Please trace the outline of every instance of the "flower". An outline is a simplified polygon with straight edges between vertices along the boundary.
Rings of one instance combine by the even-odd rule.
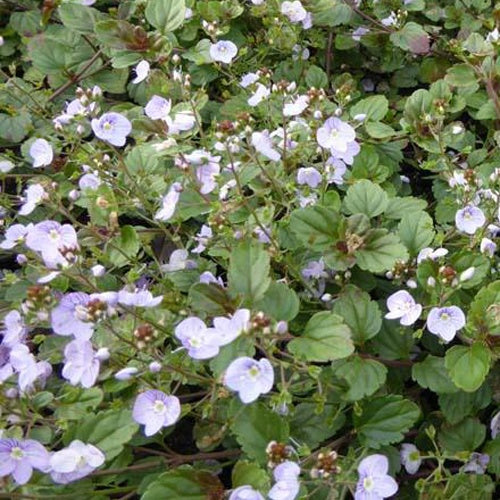
[[[172,395],[168,395],[158,390],[148,390],[137,396],[133,406],[132,417],[137,423],[145,425],[144,432],[146,436],[151,436],[157,433],[162,427],[166,427],[174,424],[179,419],[181,412],[181,407],[179,399]]]
[[[399,290],[387,298],[387,307],[390,311],[384,317],[388,319],[400,319],[400,324],[407,326],[413,324],[420,316],[422,312],[422,306],[416,303],[412,296],[407,292],[403,290]]]
[[[3,320],[4,328],[0,332],[3,338],[1,344],[10,348],[14,347],[17,344],[24,342],[27,335],[27,329],[24,323],[24,321],[20,313],[16,310],[12,310],[4,316]]]
[[[203,252],[206,248],[206,246],[211,238],[213,237],[213,233],[212,229],[208,226],[204,224],[201,228],[200,232],[194,237],[194,240],[198,242],[198,246],[191,251],[194,253],[199,253]]]
[[[244,88],[246,88],[255,83],[259,80],[259,75],[255,73],[251,72],[244,74],[240,81],[240,86]]]
[[[416,446],[410,443],[402,443],[401,447],[400,456],[401,462],[408,474],[415,474],[418,470],[422,462],[419,451]]]
[[[34,382],[38,379],[43,381],[49,376],[52,371],[52,368],[50,364],[44,361],[37,362],[35,358],[26,345],[18,343],[11,349],[9,357],[10,366],[18,375],[18,384],[19,388],[22,393],[32,390]]]
[[[500,433],[500,411],[498,411],[493,417],[490,424],[491,435],[494,440]]]
[[[196,150],[191,153],[183,156],[183,158],[188,164],[196,166],[195,176],[201,186],[200,189],[200,194],[207,194],[213,191],[217,186],[216,179],[220,172],[220,156],[213,156],[205,150]]]
[[[485,454],[474,452],[470,455],[468,462],[464,464],[462,472],[471,472],[475,474],[484,474],[488,465],[491,457],[487,454]]]
[[[496,243],[491,240],[491,239],[484,237],[481,241],[480,246],[480,252],[486,254],[492,258],[496,251],[497,247]]]
[[[221,343],[214,329],[209,329],[201,319],[197,317],[189,317],[180,322],[175,329],[175,335],[181,342],[188,351],[188,355],[194,359],[201,360],[212,358],[218,354],[220,349]]]
[[[129,135],[132,129],[132,126],[129,120],[124,116],[115,112],[109,112],[104,114],[98,119],[93,119],[91,123],[92,129],[96,137],[113,145],[120,147],[125,145],[127,136]]]
[[[183,249],[178,249],[173,251],[169,258],[169,263],[161,266],[161,270],[168,272],[174,272],[179,271],[185,269],[192,269],[197,267],[196,262],[188,259],[189,255],[188,251]]]
[[[346,152],[348,148],[348,144],[353,141],[354,141],[356,136],[354,128],[337,117],[331,117],[325,121],[322,127],[319,128],[317,132],[317,140],[319,145],[324,148],[342,152]]]
[[[117,296],[117,300],[119,304],[131,307],[143,307],[147,308],[154,307],[160,304],[163,299],[163,295],[155,297],[147,290],[137,290],[133,292],[130,292],[126,290],[120,290]]]
[[[24,216],[29,215],[36,207],[40,203],[47,198],[47,194],[42,185],[40,184],[32,184],[25,190],[23,199],[24,203],[20,208],[18,214]]]
[[[269,88],[264,85],[260,83],[257,83],[257,87],[255,92],[254,93],[247,101],[248,104],[253,107],[257,106],[257,105],[269,96],[271,92]]]
[[[90,444],[86,444],[79,440],[73,440],[69,446],[52,454],[49,462],[50,470],[50,474],[54,482],[61,484],[67,484],[87,476],[104,463],[105,459],[103,452],[96,447]]]
[[[11,439],[0,439],[0,477],[4,477],[11,474],[18,485],[23,485],[27,483],[31,477],[34,469],[46,472],[48,468],[49,460],[49,453],[39,442],[29,439],[25,440]]]
[[[122,369],[115,373],[114,377],[118,380],[123,381],[131,379],[134,375],[138,373],[138,368],[134,367],[126,367]]]
[[[51,326],[53,330],[57,335],[68,336],[72,335],[79,340],[89,340],[93,334],[94,328],[94,324],[88,314],[87,306],[91,299],[90,295],[82,292],[73,292],[64,296],[56,307],[51,311]]]
[[[298,494],[300,488],[300,484],[297,477],[300,475],[300,467],[295,462],[289,461],[285,461],[277,466],[274,470],[273,475],[276,482],[269,492],[268,495],[271,500],[294,500]]]
[[[216,43],[211,44],[209,51],[211,57],[213,61],[227,63],[225,64],[230,64],[238,52],[238,48],[233,42],[222,40]]]
[[[363,459],[358,466],[358,470],[359,478],[354,496],[354,500],[378,500],[389,497],[395,494],[398,489],[398,485],[394,479],[387,474],[389,466],[388,460],[384,455],[378,454],[374,454]]]
[[[466,323],[466,319],[462,310],[456,306],[450,306],[439,308],[435,307],[431,309],[427,319],[427,328],[431,333],[436,335],[446,342],[451,341],[455,336],[457,331],[464,327]]]
[[[455,223],[458,230],[466,233],[471,235],[475,233],[478,229],[484,225],[486,221],[484,214],[481,209],[472,205],[468,205],[463,209],[457,211],[455,217]]]
[[[136,76],[132,81],[133,84],[137,84],[143,81],[148,77],[150,69],[150,65],[148,61],[144,60],[141,60],[137,65],[134,70],[136,74]]]
[[[342,185],[344,182],[343,176],[344,176],[347,170],[346,164],[341,160],[333,157],[329,157],[326,163],[325,171],[327,175],[327,179],[329,183],[334,183],[337,185]]]
[[[306,94],[298,97],[293,101],[285,104],[283,110],[283,116],[298,116],[308,107],[309,103],[309,98]]]
[[[82,387],[89,388],[94,385],[99,373],[100,365],[99,359],[97,359],[96,354],[93,349],[91,342],[84,340],[73,340],[67,344],[64,350],[65,359],[64,360],[64,366],[62,372],[62,376],[69,381],[71,385],[76,385],[81,384]]]
[[[256,132],[252,133],[251,142],[254,148],[261,154],[267,158],[273,161],[279,161],[281,158],[281,154],[277,150],[273,149],[272,141],[267,130],[260,132]]]
[[[0,173],[7,173],[12,170],[15,166],[12,162],[8,160],[4,160],[0,159]]]
[[[237,488],[232,491],[230,496],[228,500],[265,500],[261,493],[255,490],[249,485],[245,485]]]
[[[80,189],[83,190],[89,189],[90,190],[97,190],[100,185],[101,185],[101,181],[97,174],[91,173],[85,173],[79,180],[78,184]]]
[[[425,247],[418,253],[417,260],[417,264],[419,264],[426,259],[430,259],[434,261],[438,259],[447,255],[448,254],[448,250],[444,248],[440,247],[435,250],[429,247]]]
[[[318,261],[310,261],[307,265],[302,271],[302,276],[305,278],[312,278],[317,279],[324,278],[328,276],[328,274],[325,270],[325,264],[322,258]]]
[[[358,42],[362,39],[360,38],[365,35],[371,31],[367,28],[362,26],[360,26],[353,31],[351,36],[353,40]]]
[[[78,243],[75,229],[71,225],[67,224],[62,225],[55,221],[47,220],[39,223],[30,228],[26,236],[25,245],[32,250],[40,253],[47,267],[54,268],[58,265],[67,265],[69,260],[65,257],[67,251],[78,249]],[[64,251],[65,255],[60,252]]]
[[[239,309],[234,312],[231,318],[219,317],[214,318],[213,323],[213,328],[207,329],[215,335],[220,346],[226,345],[233,341],[242,333],[249,330],[250,326],[250,310],[246,309]]]
[[[230,389],[238,392],[240,398],[243,403],[250,403],[256,400],[260,394],[266,394],[271,390],[274,383],[274,372],[271,364],[267,359],[263,358],[258,361],[245,356],[237,359],[231,362],[226,371],[224,377],[224,385]]]
[[[0,248],[7,250],[11,249],[20,244],[24,242],[26,237],[29,232],[33,227],[32,222],[26,226],[22,224],[15,224],[8,227],[4,234],[5,238],[0,244]]]
[[[283,2],[281,6],[281,13],[287,17],[292,23],[297,23],[301,22],[305,20],[307,15],[307,11],[304,8],[299,0],[297,0],[292,2],[288,1]]]
[[[312,188],[316,188],[322,181],[322,177],[319,171],[312,167],[301,167],[297,172],[297,180],[298,184],[302,185],[306,184]]]
[[[155,220],[159,220],[165,222],[169,220],[173,216],[182,191],[182,185],[178,182],[174,182],[170,187],[168,192],[166,194],[162,199],[162,208],[156,212],[154,216]]]
[[[30,148],[29,153],[33,161],[33,167],[38,168],[50,165],[53,161],[54,155],[52,147],[45,139],[36,139],[32,144]]]
[[[166,121],[169,116],[171,109],[171,101],[163,98],[155,94],[148,102],[145,107],[145,114],[153,120],[164,120]]]

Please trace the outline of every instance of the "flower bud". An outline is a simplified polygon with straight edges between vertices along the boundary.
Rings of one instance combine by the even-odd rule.
[[[460,274],[460,282],[463,282],[469,280],[474,276],[475,272],[475,267],[470,267],[468,268]]]
[[[109,359],[110,357],[110,353],[108,348],[106,347],[101,347],[103,348],[99,348],[95,355],[95,358],[100,361],[105,361]]]
[[[161,364],[158,362],[154,361],[149,364],[149,371],[152,373],[158,373],[161,369]]]

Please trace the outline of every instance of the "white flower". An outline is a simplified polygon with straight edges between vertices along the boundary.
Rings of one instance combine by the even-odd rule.
[[[0,160],[0,173],[7,173],[12,170],[15,166],[11,161],[7,160]]]
[[[400,324],[407,326],[413,324],[420,316],[422,312],[422,306],[416,303],[412,296],[408,292],[401,290],[391,295],[387,300],[387,307],[390,311],[384,317],[388,319],[400,319]]]
[[[150,69],[150,65],[148,61],[144,60],[141,60],[137,65],[134,70],[136,74],[136,76],[132,81],[133,84],[137,84],[143,81],[148,77]]]
[[[480,245],[480,249],[481,253],[487,254],[491,257],[495,254],[497,247],[496,243],[491,240],[491,239],[484,237],[481,241]]]
[[[231,63],[234,58],[237,54],[238,50],[237,46],[231,41],[223,40],[211,45],[209,52],[211,57],[213,61],[222,62],[227,64]]]
[[[277,150],[273,149],[272,141],[267,130],[260,132],[256,132],[252,133],[251,143],[256,150],[261,154],[269,159],[273,161],[279,161],[281,158],[281,154]]]
[[[297,23],[301,22],[305,20],[307,15],[307,11],[304,8],[299,0],[297,0],[292,2],[288,1],[283,2],[281,6],[281,13],[287,17],[292,23]]]
[[[30,214],[36,207],[40,203],[47,198],[47,194],[42,185],[40,184],[31,184],[25,191],[23,201],[24,201],[23,205],[19,208],[19,214],[25,216]]]
[[[322,176],[319,171],[312,167],[303,167],[298,169],[297,176],[297,180],[298,184],[302,185],[306,184],[312,188],[316,188],[320,184],[322,180]]]
[[[422,462],[419,451],[416,446],[410,443],[403,443],[401,446],[400,457],[402,465],[404,466],[408,474],[415,474],[418,470]]]
[[[309,97],[305,95],[301,95],[303,96],[299,96],[293,101],[284,105],[283,112],[284,116],[295,116],[299,115],[308,107],[309,103]]]
[[[449,250],[441,247],[434,250],[429,247],[421,249],[417,257],[417,264],[419,264],[423,261],[427,259],[436,260],[447,255]]]
[[[250,106],[254,107],[256,106],[270,95],[270,89],[258,82],[257,87],[257,88],[253,95],[249,98],[247,102]]]
[[[47,166],[51,164],[54,156],[53,152],[52,147],[45,139],[36,139],[32,144],[30,148],[29,153],[33,160],[33,167],[36,168]]]
[[[481,209],[472,205],[468,205],[463,209],[457,211],[455,218],[455,223],[458,230],[466,233],[472,235],[481,227],[485,224],[486,218],[484,214]]]
[[[162,199],[162,207],[154,216],[155,220],[168,221],[173,215],[180,197],[180,194],[182,190],[181,184],[177,182],[174,182],[167,193]]]

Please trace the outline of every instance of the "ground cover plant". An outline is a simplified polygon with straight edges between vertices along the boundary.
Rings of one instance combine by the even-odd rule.
[[[0,261],[0,498],[98,498],[275,500],[310,499],[493,499],[500,470],[500,291],[498,245],[500,230],[500,9],[488,0],[20,0],[0,2]]]

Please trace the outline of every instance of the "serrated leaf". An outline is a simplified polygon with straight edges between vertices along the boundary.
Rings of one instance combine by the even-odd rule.
[[[422,211],[405,215],[399,224],[398,231],[401,241],[409,251],[411,255],[415,255],[422,249],[430,245],[435,235],[435,233],[432,218],[425,212]]]
[[[271,282],[269,275],[270,267],[270,257],[268,253],[262,245],[248,240],[239,244],[231,253],[228,275],[228,283],[229,289],[233,295],[241,295],[245,302],[251,304],[261,300],[268,288]]]
[[[470,306],[469,313],[467,319],[467,329],[472,332],[487,332],[489,335],[500,336],[500,281],[495,281],[482,289],[478,292]]]
[[[424,210],[427,206],[427,202],[421,199],[412,197],[395,197],[389,199],[389,202],[384,214],[385,217],[391,219],[401,219],[406,215],[414,213],[420,211]]]
[[[421,387],[430,389],[434,392],[442,394],[458,392],[458,388],[454,385],[447,372],[444,359],[436,356],[428,355],[424,361],[414,364],[412,368],[412,377]]]
[[[439,442],[444,449],[451,453],[466,451],[472,452],[482,444],[486,436],[486,426],[480,423],[480,421],[476,418],[470,417],[455,425],[443,425],[438,436]]]
[[[259,465],[253,462],[239,460],[234,466],[232,470],[232,479],[231,483],[234,489],[240,486],[249,485],[256,489],[264,492],[269,490],[270,483],[269,477],[266,471],[259,467]]]
[[[445,365],[451,378],[456,386],[467,392],[472,392],[477,390],[483,383],[490,369],[491,354],[488,348],[481,343],[477,342],[470,346],[466,346],[458,345],[454,346],[447,351],[445,357]]]
[[[370,298],[369,294],[352,285],[348,285],[343,290],[334,304],[333,312],[344,318],[345,323],[349,326],[354,342],[362,343],[378,334],[382,324],[382,317],[380,309],[377,303]]]
[[[288,345],[288,350],[293,354],[308,361],[324,362],[347,357],[354,351],[354,347],[351,337],[351,333],[349,327],[344,324],[341,317],[328,311],[324,311],[316,314],[309,320],[302,335],[291,341]]]
[[[358,102],[352,107],[350,111],[351,117],[355,117],[357,115],[362,114],[366,115],[365,120],[372,120],[377,122],[383,119],[387,113],[389,104],[387,98],[381,95],[376,95],[363,99]]]
[[[113,265],[120,267],[129,263],[135,258],[141,247],[141,243],[134,227],[129,225],[126,225],[120,228],[120,235],[110,240],[107,248],[108,258]]]
[[[403,28],[398,31],[391,33],[390,39],[395,45],[403,50],[411,52],[415,54],[424,54],[429,52],[430,47],[429,36],[425,30],[418,24],[414,22],[408,22]]]
[[[384,123],[376,121],[378,122],[367,122],[365,125],[366,130],[370,137],[378,139],[382,139],[394,136],[397,132],[390,126]]]
[[[335,375],[346,380],[349,386],[348,390],[343,396],[349,401],[356,401],[373,394],[384,384],[387,374],[387,369],[384,365],[377,361],[369,359],[364,359],[358,356],[356,356],[348,360],[344,360],[334,363],[333,368]]]
[[[292,212],[290,220],[290,228],[300,241],[309,246],[319,249],[333,245],[338,239],[338,229],[340,224],[341,218],[340,214],[332,209],[317,205],[317,206],[298,209]]]
[[[359,436],[361,443],[365,446],[377,449],[384,445],[399,442],[404,438],[404,433],[407,432],[419,417],[420,411],[417,405],[399,395],[392,395],[375,398],[362,404],[360,415],[355,414],[353,418],[354,425]]]
[[[102,16],[99,11],[91,7],[83,5],[71,3],[71,4],[66,3],[59,6],[58,12],[62,22],[67,28],[83,34],[94,33],[94,25],[97,19]]]
[[[285,283],[277,282],[272,282],[264,295],[263,299],[256,304],[257,309],[262,311],[278,321],[291,321],[299,312],[300,301],[294,290],[288,287]]]
[[[388,205],[388,198],[386,193],[381,187],[366,179],[363,179],[358,181],[348,189],[343,204],[344,209],[350,214],[362,213],[370,217],[374,217],[384,212]]]
[[[289,433],[288,422],[276,413],[271,411],[263,404],[257,403],[246,407],[244,412],[239,412],[231,426],[231,430],[235,436],[243,451],[248,457],[255,460],[261,465],[265,465],[268,459],[266,452],[266,448],[270,441],[287,442]]]
[[[477,412],[486,407],[491,403],[492,392],[488,384],[484,383],[477,391],[470,393],[463,391],[459,391],[453,394],[439,394],[439,404],[444,415],[450,424],[455,424],[459,422],[464,418],[468,416],[477,414]]]
[[[184,23],[186,9],[185,0],[148,0],[145,12],[146,18],[150,24],[164,33],[171,32],[180,27]]]
[[[364,245],[358,250],[355,253],[358,265],[361,269],[373,272],[381,272],[390,270],[398,260],[405,261],[408,259],[408,253],[406,249],[400,242],[398,237],[384,229],[375,229],[369,231],[364,237]]]

